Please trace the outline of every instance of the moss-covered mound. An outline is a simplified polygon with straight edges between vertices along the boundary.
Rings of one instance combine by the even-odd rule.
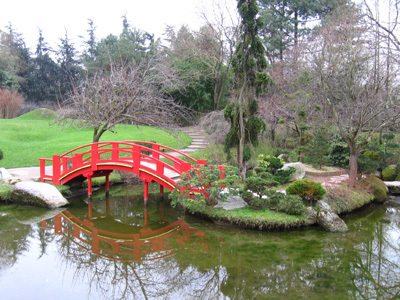
[[[365,178],[360,182],[367,187],[373,195],[374,196],[374,200],[379,203],[382,203],[386,201],[388,197],[387,192],[387,188],[383,181],[378,178],[374,176],[370,176],[366,178]]]
[[[304,215],[298,216],[289,215],[282,213],[272,211],[267,208],[262,209],[257,211],[250,208],[249,207],[231,210],[226,210],[209,206],[195,212],[194,214],[221,224],[228,224],[243,228],[262,230],[285,230],[310,225],[310,222]]]
[[[391,165],[382,170],[382,179],[385,181],[393,181],[397,178],[396,177],[398,174],[397,166],[393,165]]]
[[[360,188],[352,188],[344,184],[329,189],[326,195],[324,200],[330,205],[332,209],[335,213],[340,214],[348,213],[352,211],[360,208],[374,200],[374,196],[367,190]]]

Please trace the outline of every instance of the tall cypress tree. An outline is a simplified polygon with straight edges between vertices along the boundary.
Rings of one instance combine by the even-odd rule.
[[[258,108],[256,97],[267,90],[268,86],[272,84],[272,80],[265,71],[267,67],[267,62],[265,56],[265,49],[258,35],[259,30],[263,27],[263,23],[258,16],[258,8],[256,0],[238,0],[237,8],[241,17],[240,32],[239,40],[232,61],[232,65],[235,76],[236,86],[236,91],[233,103],[229,104],[225,109],[225,118],[230,122],[231,127],[225,141],[225,149],[229,157],[230,148],[236,147],[237,151],[237,162],[241,177],[245,179],[246,169],[245,161],[250,158],[249,143],[256,145],[258,142],[258,135],[265,126],[265,123],[259,118],[255,116]]]

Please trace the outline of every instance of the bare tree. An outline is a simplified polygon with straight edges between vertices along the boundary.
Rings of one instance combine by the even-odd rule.
[[[111,64],[109,72],[100,71],[92,76],[87,75],[82,85],[75,88],[59,110],[58,122],[78,128],[93,128],[93,142],[98,142],[102,134],[107,131],[112,131],[117,124],[128,122],[132,124],[154,126],[164,128],[170,128],[175,126],[180,122],[190,119],[190,113],[188,109],[163,96],[162,89],[164,82],[160,80],[168,81],[168,75],[161,68],[159,73],[154,59],[150,59],[140,63],[122,67]]]
[[[399,82],[396,78],[397,65],[392,67],[388,72],[377,72],[377,70],[384,70],[384,68],[376,68],[377,61],[375,52],[379,49],[379,42],[369,28],[360,22],[361,18],[353,8],[348,6],[342,10],[338,10],[325,27],[321,28],[310,52],[315,73],[318,79],[320,94],[330,107],[333,115],[342,137],[347,143],[350,149],[350,184],[354,186],[357,175],[357,163],[359,155],[364,149],[375,133],[383,129],[398,123],[400,118]]]

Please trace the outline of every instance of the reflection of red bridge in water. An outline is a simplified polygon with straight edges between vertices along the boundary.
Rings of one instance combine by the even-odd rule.
[[[90,197],[92,193],[92,178],[102,176],[106,176],[106,190],[109,190],[109,175],[114,170],[126,171],[139,175],[140,179],[144,181],[144,194],[145,202],[148,198],[148,183],[154,181],[160,184],[160,192],[163,193],[164,187],[172,191],[176,185],[176,179],[182,173],[194,168],[192,163],[203,165],[207,162],[204,160],[197,160],[175,149],[155,143],[138,141],[125,141],[123,142],[106,142],[94,143],[82,146],[69,151],[62,155],[53,155],[53,159],[48,159],[40,158],[40,180],[43,182],[50,182],[56,185],[61,185],[74,180],[81,180],[88,179],[88,193]],[[46,170],[46,162],[52,162],[52,174]],[[183,156],[187,161],[177,157],[178,155]]]
[[[175,248],[170,245],[174,242],[186,249],[190,249],[193,244],[202,251],[208,251],[208,245],[204,238],[204,232],[190,227],[182,220],[178,220],[162,228],[153,230],[147,226],[148,220],[147,208],[144,212],[145,226],[137,233],[118,233],[96,228],[91,220],[91,204],[89,201],[89,219],[81,220],[66,210],[54,217],[54,227],[48,224],[47,220],[42,221],[41,227],[45,229],[54,229],[55,233],[63,236],[80,247],[97,255],[111,259],[121,261],[133,261],[154,260],[164,258],[175,254],[174,252]],[[159,252],[163,252],[162,256],[156,256]],[[151,258],[142,259],[147,256]]]

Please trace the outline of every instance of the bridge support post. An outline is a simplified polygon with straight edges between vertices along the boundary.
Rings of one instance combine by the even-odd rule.
[[[160,185],[160,195],[163,196],[164,194],[164,186]]]
[[[92,194],[92,177],[90,176],[87,177],[88,183],[88,197],[91,198]]]
[[[148,181],[146,180],[144,180],[144,205],[147,206],[148,202]]]
[[[106,175],[106,184],[105,182],[106,193],[107,197],[109,195],[110,183],[110,178],[109,180],[110,174],[110,173]]]

